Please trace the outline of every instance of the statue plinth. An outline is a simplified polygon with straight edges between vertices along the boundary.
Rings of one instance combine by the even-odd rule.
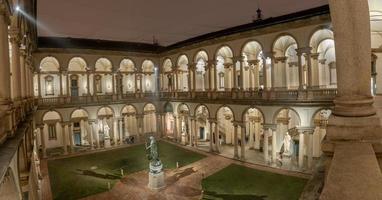
[[[148,159],[150,160],[149,169],[149,180],[148,187],[152,190],[157,190],[165,187],[165,181],[164,177],[163,166],[159,158],[159,155],[157,149],[157,145],[154,137],[150,135],[150,145],[146,145],[146,150],[150,150],[150,152],[148,155]]]
[[[110,137],[105,137],[104,140],[104,147],[107,148],[111,147]]]
[[[152,190],[158,190],[165,187],[165,183],[164,172],[162,171],[158,173],[155,173],[149,172],[149,180],[148,187]]]

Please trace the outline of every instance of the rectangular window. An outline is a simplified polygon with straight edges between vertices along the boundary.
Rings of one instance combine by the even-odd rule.
[[[48,76],[46,77],[45,78],[45,92],[47,96],[50,95],[54,95],[54,91],[53,78],[52,76]]]
[[[49,140],[57,140],[56,130],[56,126],[55,124],[52,124],[48,125],[48,130]]]

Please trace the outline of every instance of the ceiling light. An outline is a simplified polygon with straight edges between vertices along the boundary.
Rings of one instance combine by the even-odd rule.
[[[18,6],[16,6],[16,11],[20,11],[20,7]]]

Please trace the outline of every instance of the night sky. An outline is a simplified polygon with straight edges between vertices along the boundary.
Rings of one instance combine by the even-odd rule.
[[[160,44],[164,46],[207,33],[251,22],[252,18],[256,13],[258,2],[255,0],[192,0],[190,1],[182,0],[91,0],[38,0],[38,19],[41,25],[38,29],[39,36],[51,36],[98,39],[122,41],[151,43],[154,35],[159,40]],[[323,5],[328,4],[327,0],[259,0],[260,7],[263,11],[264,18],[278,16]]]

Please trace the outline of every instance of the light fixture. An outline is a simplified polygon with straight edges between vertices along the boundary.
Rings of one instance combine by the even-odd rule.
[[[16,11],[20,11],[20,8],[17,4],[16,9]]]

